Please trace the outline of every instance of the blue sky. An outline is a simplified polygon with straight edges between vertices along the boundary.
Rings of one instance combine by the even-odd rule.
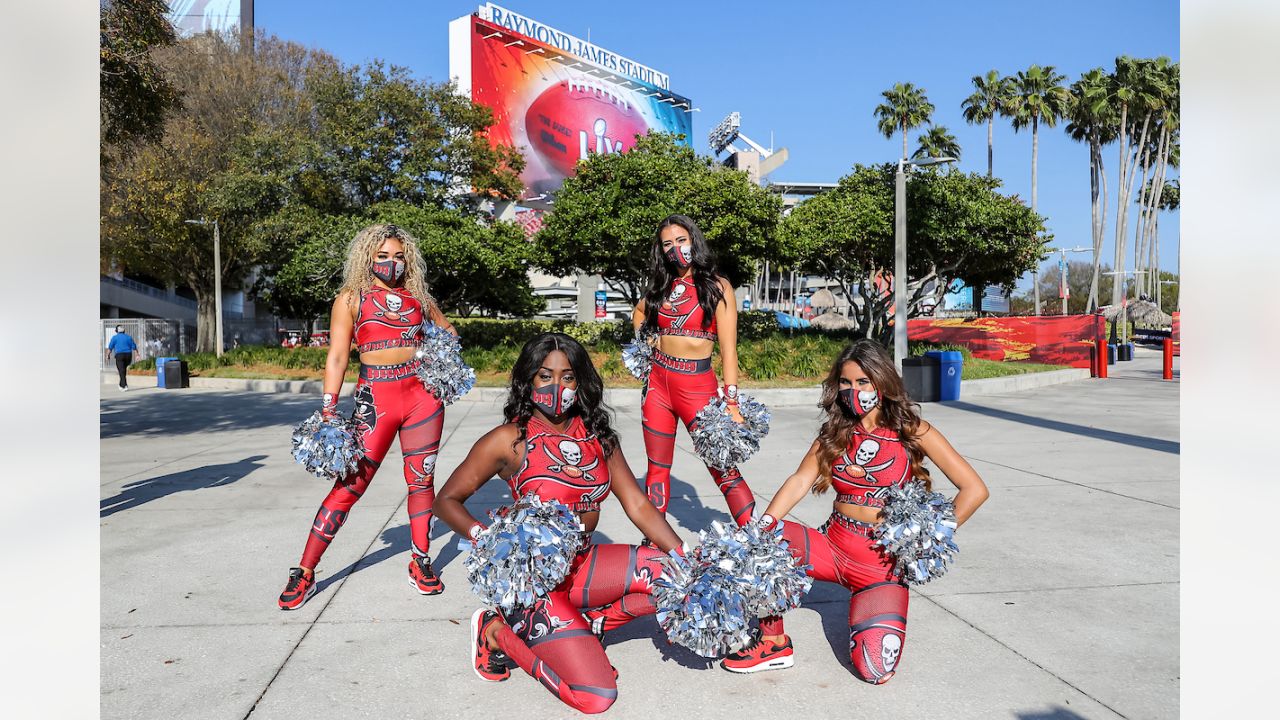
[[[986,171],[986,127],[965,125],[959,103],[972,92],[971,77],[995,69],[1007,75],[1034,64],[1053,65],[1071,81],[1092,67],[1112,68],[1116,55],[1179,57],[1179,8],[1173,0],[1078,0],[1070,4],[1001,0],[920,0],[891,3],[843,2],[708,2],[651,0],[643,3],[507,0],[499,5],[616,52],[671,75],[671,89],[694,100],[693,147],[707,154],[706,132],[730,111],[742,112],[742,131],[767,147],[771,130],[776,147],[788,147],[791,159],[771,176],[772,181],[833,182],[857,163],[891,162],[900,154],[901,137],[886,139],[878,133],[872,113],[882,91],[901,81],[923,87],[936,109],[933,120],[955,134],[963,150],[960,168],[977,173]],[[476,10],[480,2],[385,0],[256,0],[255,21],[260,29],[327,51],[352,64],[377,58],[408,67],[419,77],[443,81],[448,75],[447,23]],[[1090,246],[1088,147],[1071,141],[1059,126],[1040,133],[1038,205],[1055,237],[1054,246]],[[1006,182],[1004,190],[1030,200],[1031,135],[997,120],[993,171]],[[1166,213],[1160,222],[1162,266],[1177,271],[1178,213]],[[1103,262],[1113,256],[1115,175],[1119,150],[1113,145],[1103,151],[1113,193]],[[1132,247],[1132,212],[1127,244]],[[1019,287],[1030,288],[1029,275]]]

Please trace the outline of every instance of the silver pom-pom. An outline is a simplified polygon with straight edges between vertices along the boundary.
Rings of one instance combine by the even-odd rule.
[[[621,352],[623,364],[633,376],[642,381],[647,381],[650,372],[657,335],[652,330],[642,327],[636,334],[634,339],[623,346]]]
[[[339,417],[325,419],[320,411],[316,411],[306,420],[294,428],[292,436],[292,454],[295,460],[318,478],[332,482],[343,480],[355,473],[359,462],[366,454],[359,434],[350,420]]]
[[[584,543],[581,521],[569,507],[554,500],[544,502],[535,495],[520,498],[514,505],[488,513],[493,522],[472,541],[461,539],[458,548],[471,551],[463,562],[473,591],[487,603],[508,611],[518,607],[528,607],[559,585],[567,575],[574,559]]]
[[[749,395],[739,394],[739,410],[745,422],[738,423],[730,415],[726,401],[722,398],[713,398],[696,414],[690,434],[695,452],[709,467],[725,470],[738,466],[754,455],[759,449],[761,440],[768,434],[771,414],[767,407]]]
[[[674,552],[660,559],[664,573],[655,583],[653,591],[657,620],[669,639],[703,657],[719,657],[745,647],[752,639],[743,591],[737,579],[717,566],[697,562],[692,556],[682,558]]]
[[[699,533],[700,545],[684,559],[673,553],[662,559],[664,574],[656,583],[654,595],[658,621],[670,640],[706,657],[720,656],[744,647],[751,639],[748,623],[751,618],[781,614],[797,606],[811,587],[810,568],[791,555],[780,524],[769,530],[754,522],[742,527],[730,527],[715,521],[710,528]]]
[[[458,338],[446,330],[431,323],[423,327],[423,339],[414,356],[421,362],[416,371],[419,378],[430,392],[435,395],[446,405],[452,404],[472,389],[476,379],[475,371],[464,362],[461,355],[461,346]]]
[[[875,542],[883,547],[895,560],[895,570],[907,584],[921,585],[944,574],[959,549],[954,540],[954,533],[957,526],[953,504],[940,493],[927,491],[922,482],[912,481],[901,487],[893,486],[888,489],[883,515],[884,519],[872,532]]]

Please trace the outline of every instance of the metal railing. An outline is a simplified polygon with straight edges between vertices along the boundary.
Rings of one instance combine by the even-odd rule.
[[[123,287],[192,309],[197,309],[196,301],[175,294],[171,295],[168,291],[126,278],[120,279],[104,275],[100,277],[103,281]]]

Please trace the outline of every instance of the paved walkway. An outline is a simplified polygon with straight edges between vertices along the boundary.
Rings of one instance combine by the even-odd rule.
[[[798,653],[794,669],[734,676],[664,642],[651,618],[609,634],[608,653],[622,676],[610,718],[741,718],[769,714],[811,717],[1022,718],[1168,718],[1178,714],[1178,383],[1160,381],[1159,355],[1141,354],[1136,361],[1113,366],[1111,378],[925,406],[924,413],[973,464],[993,491],[990,500],[959,533],[959,565],[944,578],[912,593],[908,637],[899,674],[887,686],[873,687],[853,679],[845,656],[847,591],[820,583],[787,622]],[[103,718],[390,718],[509,717],[554,718],[575,716],[520,670],[500,686],[478,681],[468,666],[468,618],[475,607],[452,534],[440,523],[431,549],[448,589],[438,597],[421,597],[407,585],[408,527],[397,449],[320,564],[320,593],[298,612],[280,613],[274,603],[326,488],[294,466],[288,453],[290,427],[315,409],[316,398],[203,390],[105,389],[101,405],[101,689]],[[817,427],[816,410],[780,407],[764,450],[742,470],[764,503],[796,465]],[[714,519],[728,520],[724,502],[680,431],[671,516],[685,538]],[[448,409],[440,484],[478,436],[500,421],[500,404],[462,402]],[[624,406],[617,415],[633,470],[644,468],[638,411]],[[632,543],[640,537],[615,502],[608,504],[600,526],[602,539]],[[830,496],[803,500],[793,518],[816,526],[829,511]],[[503,501],[502,485],[494,480],[478,496],[477,509]]]

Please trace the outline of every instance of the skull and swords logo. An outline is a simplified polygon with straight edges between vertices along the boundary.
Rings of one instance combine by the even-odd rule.
[[[382,305],[376,298],[372,299],[373,304],[379,309],[374,315],[378,317],[384,317],[390,321],[397,322],[402,320],[407,321],[416,308],[410,307],[406,307],[402,298],[395,294],[389,292],[386,296],[386,306]]]
[[[833,470],[858,478],[870,476],[873,481],[875,480],[873,473],[881,471],[891,466],[895,460],[892,456],[885,462],[874,465],[868,465],[879,453],[881,446],[877,440],[869,438],[862,441],[856,449],[854,458],[850,458],[847,452],[843,454],[838,462],[833,466]]]
[[[550,449],[549,443],[543,445],[544,452],[553,460],[553,464],[548,466],[548,470],[554,473],[560,473],[574,479],[583,478],[589,482],[594,482],[594,476],[589,472],[599,464],[599,458],[594,458],[590,464],[582,465],[583,455],[582,450],[579,444],[571,440],[564,440],[557,444],[559,455]]]

